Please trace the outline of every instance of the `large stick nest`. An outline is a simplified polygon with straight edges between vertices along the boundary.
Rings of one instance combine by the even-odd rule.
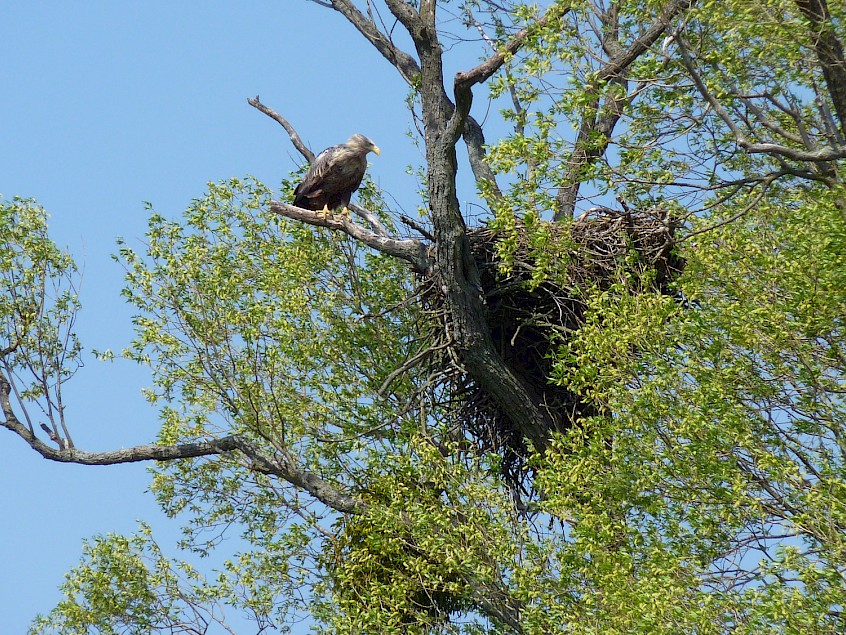
[[[503,360],[539,396],[553,423],[552,429],[543,431],[544,436],[567,429],[583,418],[600,414],[598,407],[561,386],[550,383],[554,354],[566,339],[583,324],[586,309],[584,297],[589,289],[605,289],[624,279],[639,287],[634,292],[656,291],[672,295],[671,283],[684,268],[684,261],[673,251],[675,223],[662,211],[616,211],[605,208],[592,211],[571,224],[543,224],[550,246],[539,251],[526,227],[519,225],[511,233],[496,232],[484,226],[468,230],[468,238],[479,272],[491,336]],[[494,452],[501,457],[501,472],[508,482],[517,485],[525,484],[527,448],[524,438],[494,400],[461,366],[461,351],[452,349],[449,340],[449,315],[436,278],[423,285],[422,298],[434,317],[434,349],[438,351],[437,365],[445,371],[443,377],[450,408],[462,438],[472,439],[479,452]],[[510,240],[514,252],[503,262],[501,245],[503,240]],[[550,273],[533,282],[533,275],[541,265]]]

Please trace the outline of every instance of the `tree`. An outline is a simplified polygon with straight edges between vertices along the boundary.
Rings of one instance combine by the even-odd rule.
[[[227,604],[251,614],[257,630],[282,629],[290,616],[307,609],[326,632],[842,633],[846,568],[843,418],[846,207],[843,183],[846,128],[846,62],[843,51],[844,9],[819,0],[559,2],[540,8],[513,3],[385,0],[383,5],[315,0],[345,18],[406,81],[425,153],[423,219],[394,218],[374,185],[366,184],[353,222],[275,202],[266,186],[245,179],[215,185],[176,222],[152,213],[146,255],[120,245],[138,335],[125,354],[153,368],[162,426],[156,445],[93,454],[74,448],[63,413],[60,387],[71,379],[80,350],[72,331],[76,306],[73,263],[47,239],[43,210],[30,200],[13,200],[3,205],[1,395],[5,426],[48,459],[91,464],[157,460],[153,489],[168,513],[188,513],[187,548],[211,554],[221,533],[238,528],[250,546],[211,577],[163,556],[146,528],[130,539],[111,535],[92,541],[64,587],[68,598],[34,626],[35,632],[205,632]],[[487,228],[470,228],[458,197],[458,146],[463,143],[480,197],[491,211]],[[511,346],[527,332],[541,335],[543,383],[532,382]],[[493,308],[509,292],[532,308],[506,331]],[[485,83],[502,116],[487,123],[488,143],[471,105]],[[446,56],[478,56],[482,45],[490,49],[446,85]],[[255,99],[250,103],[281,123],[306,161],[313,157],[286,119]],[[491,442],[476,422],[493,410],[509,436]],[[533,312],[542,294],[555,298],[560,315]],[[39,438],[32,409],[41,407],[50,444]],[[573,408],[549,407],[547,395],[556,395]],[[662,239],[651,252],[646,237]]]

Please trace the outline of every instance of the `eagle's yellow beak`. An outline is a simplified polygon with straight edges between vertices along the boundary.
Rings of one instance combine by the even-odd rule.
[[[377,146],[373,145],[372,148],[372,153],[373,151],[376,155],[380,155],[381,153],[380,148]]]

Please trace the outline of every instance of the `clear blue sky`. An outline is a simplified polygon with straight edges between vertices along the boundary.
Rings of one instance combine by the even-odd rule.
[[[382,157],[372,157],[371,175],[413,211],[415,186],[404,167],[420,159],[405,134],[410,124],[404,104],[406,89],[396,74],[339,15],[304,0],[279,0],[275,2],[88,2],[6,2],[0,13],[0,195],[36,197],[51,213],[51,234],[58,243],[73,252],[84,271],[79,335],[86,348],[122,350],[132,336],[129,308],[119,298],[123,271],[110,259],[118,235],[139,246],[146,227],[145,200],[166,216],[177,217],[192,198],[201,196],[208,181],[253,174],[272,187],[300,161],[280,126],[245,103],[255,95],[288,118],[314,150],[343,141],[354,131],[369,135],[382,148]],[[133,532],[138,518],[150,521],[165,548],[178,538],[178,525],[163,517],[147,489],[149,480],[144,465],[97,468],[54,464],[40,458],[10,433],[0,434],[0,458],[4,484],[0,491],[0,632],[22,634],[36,612],[46,612],[56,603],[63,574],[79,560],[82,539],[102,532]],[[107,366],[90,359],[66,389],[67,415],[77,447],[88,450],[104,450],[152,441],[158,425],[155,411],[141,398],[140,389],[150,383],[147,372],[123,360]]]

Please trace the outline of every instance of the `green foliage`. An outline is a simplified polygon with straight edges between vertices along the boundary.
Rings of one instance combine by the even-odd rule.
[[[402,363],[416,344],[412,339],[415,312],[405,304],[410,289],[407,268],[388,258],[365,251],[351,240],[282,219],[268,212],[269,192],[257,182],[236,180],[211,185],[207,196],[192,203],[181,224],[152,215],[146,259],[123,243],[120,254],[128,269],[126,297],[139,308],[138,336],[126,355],[153,367],[156,389],[149,394],[154,402],[163,402],[161,443],[173,443],[237,431],[267,450],[293,452],[306,468],[357,490],[371,478],[367,465],[385,444],[402,443],[404,418],[385,414],[405,405],[409,379],[399,379],[384,398],[377,393],[390,372]],[[253,563],[310,560],[306,548],[319,532],[316,525],[326,513],[300,510],[297,491],[249,474],[236,460],[192,460],[157,468],[152,487],[169,514],[189,513],[184,546],[206,555],[217,543],[219,532],[210,540],[204,537],[215,527],[237,524],[243,527],[242,537],[255,548],[241,555]],[[251,593],[264,594],[266,603],[288,589],[289,579],[272,582],[274,576],[260,567],[252,574],[265,585],[253,585]],[[305,562],[296,575],[305,576],[309,565]]]
[[[60,635],[81,635],[91,633],[106,635],[147,634],[153,632],[204,632],[215,625],[225,625],[223,605],[237,608],[253,616],[258,628],[265,628],[272,623],[269,616],[272,606],[262,586],[255,587],[255,563],[243,556],[237,563],[225,562],[225,572],[211,582],[191,565],[169,559],[154,540],[149,527],[142,523],[138,533],[130,537],[111,534],[94,538],[84,544],[81,562],[68,573],[61,589],[65,597],[48,616],[38,616],[30,630],[30,634],[53,633]],[[274,570],[272,577],[285,576]]]
[[[64,634],[87,633],[93,628],[103,634],[124,633],[147,633],[166,624],[173,606],[157,597],[155,587],[160,585],[166,588],[172,581],[166,562],[158,558],[157,563],[165,565],[158,571],[154,571],[143,558],[143,542],[138,538],[131,540],[121,536],[111,535],[93,539],[83,545],[83,563],[68,574],[62,589],[66,597],[53,611],[54,618],[39,618],[33,628],[34,634],[55,627],[55,632]]]
[[[121,257],[128,269],[125,297],[139,308],[138,336],[126,355],[152,366],[157,389],[150,396],[155,401],[165,400],[208,415],[208,420],[197,414],[190,429],[178,430],[177,416],[167,412],[169,424],[165,428],[168,440],[195,438],[205,430],[236,429],[269,443],[297,449],[310,461],[319,462],[322,453],[314,437],[348,436],[377,425],[374,395],[391,369],[398,365],[408,345],[410,314],[383,310],[403,303],[408,293],[408,273],[393,260],[365,252],[352,241],[285,220],[266,211],[270,195],[259,183],[234,181],[211,185],[208,196],[193,203],[181,224],[153,214],[148,235],[148,260],[121,243]],[[339,441],[332,453],[352,450],[355,443]],[[211,414],[223,419],[212,422]]]
[[[499,576],[515,567],[519,552],[516,542],[523,538],[523,529],[509,520],[507,500],[503,492],[490,487],[489,473],[479,462],[463,460],[456,447],[451,454],[436,447],[430,438],[423,435],[413,438],[404,454],[384,454],[363,497],[368,503],[368,513],[339,519],[332,537],[324,541],[320,564],[327,570],[327,579],[318,589],[321,594],[315,614],[326,626],[326,631],[339,633],[382,632],[435,633],[447,627],[452,619],[471,629],[480,622],[474,612],[479,598],[494,589]]]
[[[293,455],[302,467],[362,501],[359,514],[334,513],[285,481],[250,471],[238,455],[170,462],[154,469],[153,490],[166,511],[184,522],[183,547],[203,557],[217,554],[227,533],[238,532],[240,550],[206,577],[160,552],[144,529],[132,539],[110,536],[92,541],[64,586],[66,598],[34,632],[151,632],[185,624],[196,607],[237,606],[263,627],[282,628],[292,616],[309,610],[320,633],[521,633],[525,635],[841,633],[846,599],[846,339],[846,209],[842,162],[804,162],[784,152],[743,152],[739,139],[801,151],[837,143],[807,22],[788,0],[698,2],[667,40],[659,40],[613,81],[600,80],[610,32],[629,44],[660,18],[665,1],[619,2],[616,28],[601,25],[609,15],[591,2],[574,2],[566,17],[536,30],[491,85],[505,123],[514,127],[489,147],[489,165],[503,178],[501,199],[485,186],[506,270],[524,239],[537,270],[531,286],[565,274],[572,245],[547,224],[560,190],[579,181],[583,197],[606,204],[616,195],[632,208],[672,210],[686,267],[671,297],[654,292],[647,274],[622,273],[615,284],[579,287],[585,323],[555,351],[551,380],[581,396],[600,413],[555,436],[545,456],[531,456],[533,492],[510,491],[497,477],[499,456],[480,453],[449,411],[436,368],[415,368],[393,375],[425,347],[426,315],[413,300],[413,282],[405,266],[335,234],[287,221],[270,213],[268,189],[251,179],[214,184],[177,221],[152,213],[144,254],[122,242],[119,259],[127,268],[125,299],[136,307],[137,337],[124,354],[154,370],[150,399],[160,407],[163,445],[240,433],[270,456]],[[19,346],[6,363],[56,378],[70,374],[80,349],[69,332],[77,299],[61,284],[42,302],[44,281],[72,281],[73,264],[46,239],[43,212],[31,201],[14,201],[2,207],[0,347]],[[497,44],[538,18],[536,5],[470,3]],[[611,140],[592,130],[574,147],[574,130],[608,115],[621,102],[626,112]],[[843,3],[829,3],[840,39],[846,19]],[[372,182],[360,190],[370,208],[384,207]],[[602,159],[576,165],[573,152],[601,153]],[[43,398],[45,383],[23,395]]]
[[[47,236],[47,214],[34,200],[16,198],[10,201],[0,201],[0,354],[0,369],[4,369],[31,429],[33,425],[29,410],[34,406],[54,425],[61,423],[61,386],[79,369],[81,346],[73,331],[76,314],[79,308],[76,286],[78,272],[70,255],[60,250]]]
[[[782,198],[776,206],[763,203],[742,218],[695,237],[684,249],[689,264],[679,290],[690,302],[683,311],[659,298],[603,293],[593,300],[587,325],[566,346],[557,379],[602,401],[613,419],[593,421],[562,445],[562,454],[543,467],[539,482],[550,493],[543,505],[552,514],[574,519],[573,542],[566,547],[577,558],[591,557],[589,592],[603,595],[624,583],[621,572],[635,585],[673,596],[685,610],[683,631],[762,633],[835,633],[844,627],[838,609],[846,599],[843,592],[846,465],[841,438],[846,409],[843,397],[843,309],[846,305],[843,252],[846,223],[835,202],[841,193],[819,189]],[[619,618],[601,618],[606,628],[650,613],[640,605]],[[712,226],[719,216],[698,221],[694,228]],[[679,618],[664,616],[656,623],[675,624]],[[605,568],[615,572],[610,580],[597,575]],[[596,548],[609,563],[598,568]],[[705,628],[719,614],[718,624]]]

